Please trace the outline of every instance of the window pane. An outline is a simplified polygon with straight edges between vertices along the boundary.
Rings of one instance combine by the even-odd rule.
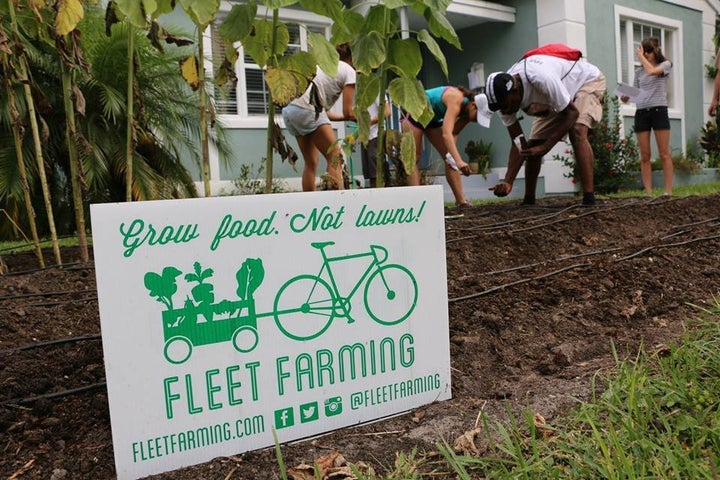
[[[264,71],[257,69],[246,69],[245,73],[246,77],[246,88],[247,98],[248,114],[267,114],[268,95],[264,79]]]
[[[623,82],[627,83],[631,83],[633,79],[632,78],[629,71],[629,63],[627,45],[628,37],[627,30],[628,26],[626,21],[621,20],[620,25],[620,45],[619,45],[621,56],[621,78]]]

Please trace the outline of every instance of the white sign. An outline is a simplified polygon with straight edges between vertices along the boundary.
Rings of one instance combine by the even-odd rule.
[[[409,187],[91,205],[93,243],[117,478],[133,479],[275,444],[273,429],[282,443],[386,416],[451,397],[443,200],[441,186]]]

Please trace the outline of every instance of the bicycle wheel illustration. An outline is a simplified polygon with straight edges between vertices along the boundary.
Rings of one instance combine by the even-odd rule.
[[[281,287],[276,296],[274,304],[274,318],[279,329],[288,337],[295,340],[310,340],[322,335],[329,327],[335,316],[334,300],[331,288],[325,280],[313,275],[301,275],[291,279]]]
[[[382,265],[371,274],[366,283],[364,295],[365,306],[368,313],[373,320],[384,325],[392,325],[400,323],[409,317],[416,305],[418,296],[418,287],[415,279],[409,270],[401,265],[394,264]]]

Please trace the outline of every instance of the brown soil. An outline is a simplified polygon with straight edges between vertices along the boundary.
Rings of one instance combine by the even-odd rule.
[[[720,293],[720,195],[704,197],[604,200],[593,208],[578,207],[577,200],[565,197],[544,199],[535,207],[522,207],[514,203],[478,206],[465,210],[462,218],[446,220],[453,399],[374,424],[345,429],[312,440],[281,447],[287,466],[307,463],[338,449],[350,463],[367,462],[380,472],[392,471],[396,451],[435,450],[440,435],[450,443],[476,426],[479,411],[502,421],[507,404],[516,412],[527,408],[549,421],[590,396],[595,374],[613,367],[612,347],[623,356],[637,351],[641,344],[650,350],[671,342],[682,333],[686,320],[697,315],[700,307]],[[96,339],[18,350],[39,342],[100,334],[93,264],[77,264],[39,270],[32,254],[4,255],[11,273],[0,280],[0,479],[110,479],[115,476],[101,343]],[[239,455],[152,477],[169,480],[281,478],[273,448]],[[74,262],[79,258],[76,250],[63,250],[63,261]],[[88,390],[49,398],[50,394],[88,386]],[[443,470],[439,463],[430,463],[423,468]]]

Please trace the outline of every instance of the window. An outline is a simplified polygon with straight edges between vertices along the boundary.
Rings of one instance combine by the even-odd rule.
[[[680,90],[682,66],[681,33],[681,23],[674,20],[643,12],[620,7],[616,7],[617,30],[616,35],[618,50],[618,80],[630,84],[634,83],[635,69],[642,67],[636,55],[636,49],[644,38],[655,37],[659,39],[661,48],[665,56],[673,62],[673,69],[668,81],[668,104],[670,109],[682,108]]]
[[[265,80],[265,70],[256,64],[250,56],[244,53],[242,46],[239,42],[236,46],[239,54],[235,69],[237,77],[237,84],[233,86],[214,87],[214,93],[216,112],[220,115],[230,115],[242,117],[252,117],[261,118],[266,116],[268,112],[269,94]],[[289,43],[285,54],[308,50],[307,40],[308,32],[318,33],[324,35],[328,35],[327,26],[303,22],[285,21],[290,37]],[[219,65],[225,57],[225,50],[219,35],[219,26],[222,22],[222,18],[212,24],[210,31],[213,65]],[[278,108],[276,112],[281,112]]]

